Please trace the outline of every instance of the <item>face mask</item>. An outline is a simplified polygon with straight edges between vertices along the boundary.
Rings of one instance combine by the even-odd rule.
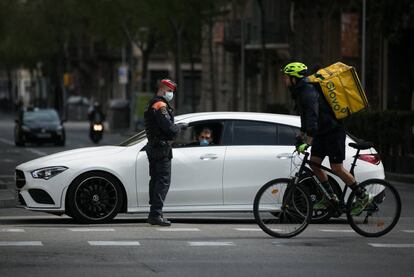
[[[169,102],[170,101],[173,99],[174,93],[171,91],[167,91],[163,97]]]
[[[209,144],[208,140],[204,139],[200,141],[200,146],[205,146],[209,145]]]

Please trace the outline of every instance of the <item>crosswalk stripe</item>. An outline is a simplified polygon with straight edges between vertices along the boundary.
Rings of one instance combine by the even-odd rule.
[[[400,230],[403,232],[410,233],[414,233],[414,230]]]
[[[166,232],[179,232],[186,231],[190,232],[199,231],[201,230],[197,228],[159,228],[156,230]]]
[[[68,230],[75,232],[111,232],[116,230],[112,228],[111,228],[71,228]]]
[[[367,243],[371,246],[381,248],[414,248],[414,244],[390,244],[374,243]]]
[[[140,246],[140,243],[137,241],[88,241],[88,243],[92,246]]]
[[[341,229],[343,230],[337,229],[320,229],[319,231],[325,232],[340,233],[354,233],[354,231],[353,230]]]
[[[263,231],[259,228],[234,228],[235,230],[240,231]]]
[[[5,229],[0,229],[0,232],[25,232],[25,230],[23,229],[19,229],[7,228]]]
[[[43,246],[42,242],[40,241],[0,241],[0,246]]]
[[[228,242],[210,241],[196,241],[192,242],[188,242],[189,246],[234,246],[236,245],[232,242]]]

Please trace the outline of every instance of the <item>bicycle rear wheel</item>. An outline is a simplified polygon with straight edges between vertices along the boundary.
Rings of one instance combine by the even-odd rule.
[[[352,208],[354,207],[356,199],[354,191],[352,192],[347,201],[347,216],[350,226],[360,235],[368,237],[378,237],[386,234],[392,230],[399,220],[401,211],[401,199],[396,189],[386,181],[381,179],[370,179],[361,183],[360,186],[365,189],[369,196],[370,202],[360,214],[352,214]]]
[[[271,236],[279,238],[289,238],[297,235],[304,231],[312,217],[312,208],[309,196],[300,185],[295,186],[291,184],[292,180],[282,178],[273,180],[267,183],[260,188],[255,197],[253,208],[256,221],[262,230]]]

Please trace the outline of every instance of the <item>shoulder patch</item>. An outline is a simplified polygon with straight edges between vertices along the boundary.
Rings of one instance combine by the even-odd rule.
[[[165,106],[164,106],[160,108],[161,113],[165,115],[168,115],[168,112]]]
[[[167,106],[166,103],[165,103],[161,101],[154,103],[152,106],[153,109],[158,110],[162,108],[162,107],[166,107]]]

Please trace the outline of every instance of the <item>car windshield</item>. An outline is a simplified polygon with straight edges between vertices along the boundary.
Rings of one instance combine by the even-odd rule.
[[[32,122],[42,122],[59,123],[59,118],[57,112],[53,110],[39,110],[35,111],[30,111],[24,112],[23,119],[23,121],[27,123]]]
[[[145,139],[146,139],[146,135],[145,131],[142,131],[137,134],[129,138],[123,142],[118,145],[121,146],[126,146],[124,147],[131,146],[137,144]]]

